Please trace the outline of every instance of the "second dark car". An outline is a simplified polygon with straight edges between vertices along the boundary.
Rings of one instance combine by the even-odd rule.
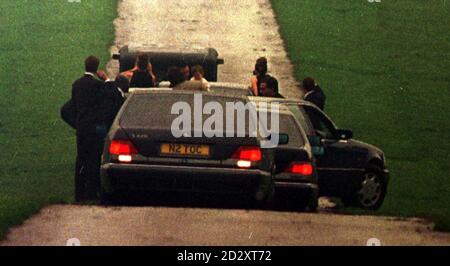
[[[353,132],[350,130],[339,129],[327,115],[313,104],[305,101],[274,98],[250,97],[251,101],[262,102],[278,102],[288,107],[292,112],[309,138],[316,159],[318,175],[320,195],[327,196],[332,196],[341,198],[345,205],[359,207],[364,209],[375,210],[381,206],[387,193],[387,188],[389,180],[389,172],[386,165],[384,152],[372,145],[353,139]]]

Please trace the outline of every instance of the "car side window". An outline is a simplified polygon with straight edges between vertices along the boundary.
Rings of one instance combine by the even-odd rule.
[[[315,131],[321,138],[326,139],[334,139],[336,138],[334,133],[335,129],[333,125],[329,119],[324,115],[313,107],[307,106],[305,104],[304,109],[308,116],[315,130]]]

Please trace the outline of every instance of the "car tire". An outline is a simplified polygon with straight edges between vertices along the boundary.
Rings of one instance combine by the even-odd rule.
[[[351,206],[356,207],[367,210],[378,210],[381,206],[387,193],[387,181],[384,174],[382,169],[380,167],[373,165],[369,165],[366,169],[362,180],[354,192],[350,195],[342,199],[345,206]]]

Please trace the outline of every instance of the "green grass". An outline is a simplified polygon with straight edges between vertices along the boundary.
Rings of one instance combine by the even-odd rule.
[[[75,145],[74,132],[61,121],[58,110],[70,96],[72,82],[83,74],[83,59],[90,54],[97,54],[105,64],[109,56],[109,49],[114,39],[114,28],[112,22],[116,15],[116,1],[104,0],[83,0],[79,3],[70,3],[66,0],[50,1],[18,0],[16,1],[0,1],[0,148],[0,239],[8,228],[19,223],[37,211],[43,206],[52,203],[73,202],[73,174],[75,154]]]
[[[305,0],[301,1],[271,0],[291,59],[295,66],[295,76],[299,80],[308,75],[316,77],[328,96],[326,109],[340,127],[353,129],[357,138],[378,146],[385,151],[392,178],[385,203],[377,214],[424,217],[434,220],[440,230],[450,231],[450,118],[450,0],[401,0],[373,3],[363,0]]]

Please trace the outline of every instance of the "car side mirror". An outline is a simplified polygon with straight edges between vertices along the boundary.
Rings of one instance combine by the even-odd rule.
[[[325,154],[325,150],[322,144],[322,140],[320,136],[309,136],[308,139],[310,143],[313,155],[316,156],[320,156]]]
[[[341,140],[345,140],[352,139],[353,137],[353,132],[351,130],[347,130],[340,129],[336,130],[337,137]]]

